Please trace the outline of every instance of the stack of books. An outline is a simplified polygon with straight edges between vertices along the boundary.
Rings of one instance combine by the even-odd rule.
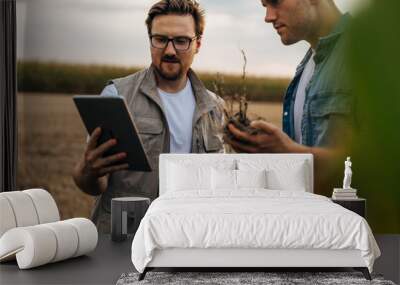
[[[341,200],[348,200],[357,199],[357,190],[355,189],[349,189],[335,188],[332,195],[332,199]]]

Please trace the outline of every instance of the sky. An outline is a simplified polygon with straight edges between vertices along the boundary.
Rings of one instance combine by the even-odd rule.
[[[144,23],[148,10],[156,0],[17,0],[17,54],[19,59],[24,59],[89,64],[105,64],[125,66],[148,66],[151,61],[146,27]],[[206,27],[201,49],[194,62],[193,68],[199,71],[240,73],[242,68],[242,58],[239,49],[244,49],[248,59],[247,72],[252,75],[278,77],[288,77],[293,75],[296,67],[304,55],[309,45],[303,41],[291,46],[283,46],[276,32],[271,25],[264,22],[265,11],[258,0],[199,0],[206,12]],[[368,0],[335,0],[336,4],[344,12],[354,13]]]

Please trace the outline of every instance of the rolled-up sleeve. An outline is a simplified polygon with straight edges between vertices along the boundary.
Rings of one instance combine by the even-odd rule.
[[[110,84],[106,86],[101,93],[100,96],[121,96],[118,93],[118,91],[115,86],[114,84]]]

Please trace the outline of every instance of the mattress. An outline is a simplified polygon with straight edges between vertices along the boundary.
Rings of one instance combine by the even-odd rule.
[[[155,250],[178,248],[183,249],[220,249],[224,248],[267,249],[310,249],[359,250],[366,266],[372,272],[374,260],[379,257],[380,252],[369,226],[364,218],[332,202],[326,197],[306,192],[257,189],[248,189],[239,191],[215,193],[208,195],[204,192],[192,191],[168,192],[154,200],[141,222],[132,244],[132,261],[136,269],[141,273],[153,258]]]

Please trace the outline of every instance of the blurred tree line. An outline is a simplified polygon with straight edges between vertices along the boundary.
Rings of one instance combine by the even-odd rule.
[[[71,64],[52,62],[22,61],[18,63],[18,92],[25,92],[55,93],[66,94],[99,94],[105,86],[109,80],[129,75],[141,69],[137,67],[130,68],[102,65],[91,65]],[[289,79],[248,76],[246,80],[248,99],[252,101],[282,101]],[[233,95],[239,91],[242,87],[241,75],[220,74],[204,73],[199,73],[199,77],[201,78],[208,89],[214,91],[214,82],[218,77],[222,77],[224,81],[224,90],[226,95]]]

